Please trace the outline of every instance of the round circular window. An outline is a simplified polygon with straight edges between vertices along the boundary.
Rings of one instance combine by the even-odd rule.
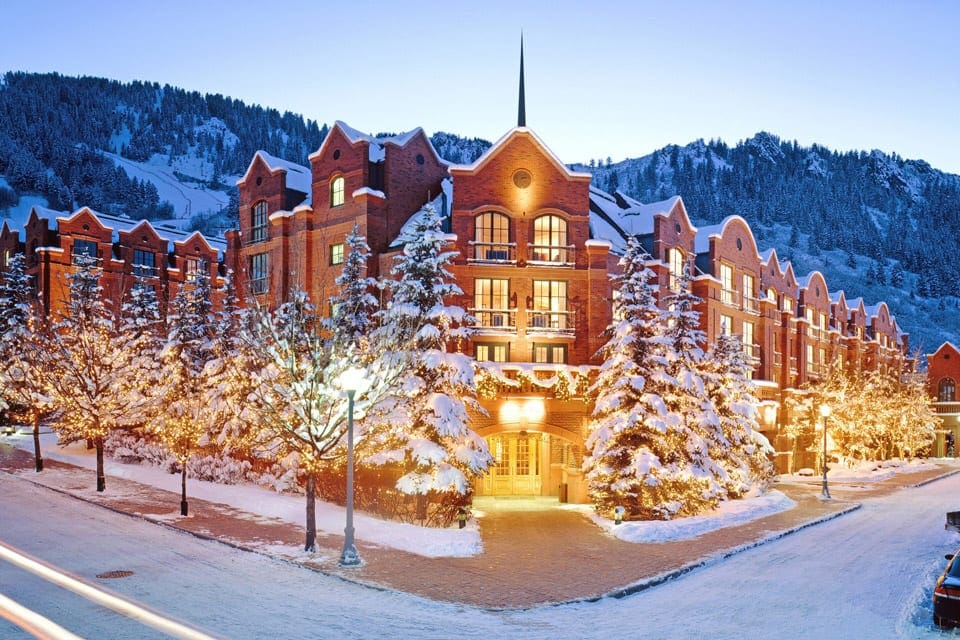
[[[519,169],[513,173],[513,182],[518,188],[525,189],[529,187],[532,182],[532,177],[529,171],[523,169]]]
[[[335,149],[333,153],[333,157],[335,160],[340,158],[341,153],[339,149]]]
[[[417,154],[416,157],[416,161],[418,165],[423,165],[425,161],[425,157],[421,154]]]

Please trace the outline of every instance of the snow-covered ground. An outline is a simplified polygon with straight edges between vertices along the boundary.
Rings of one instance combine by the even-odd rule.
[[[697,517],[679,518],[672,521],[613,524],[612,520],[591,516],[603,530],[625,541],[650,542],[688,539],[724,527],[737,525],[794,507],[795,503],[778,491],[771,491],[764,495],[722,504],[715,512]],[[362,513],[356,513],[356,537],[361,540],[430,557],[460,557],[476,555],[483,550],[476,521],[468,523],[467,530],[428,528],[378,519]],[[191,479],[188,483],[188,496],[233,506],[258,516],[274,517],[299,525],[303,523],[303,497],[284,495],[251,484],[223,485]],[[110,490],[109,477],[125,478],[176,493],[180,490],[180,477],[153,466],[120,463],[107,457],[105,469]],[[57,445],[55,434],[47,433],[41,436],[43,456],[92,470],[96,468],[94,452],[77,443],[64,447]],[[317,527],[320,532],[342,534],[345,518],[344,509],[338,505],[317,501]],[[13,436],[5,436],[6,440],[27,451],[32,451],[32,437],[25,430]],[[588,505],[570,506],[591,512]],[[286,555],[294,556],[299,552],[291,547]],[[166,519],[178,518],[175,512]],[[484,513],[477,511],[476,516],[482,518]]]
[[[0,474],[0,539],[89,580],[98,573],[116,568],[134,572],[128,579],[95,582],[222,637],[237,638],[509,638],[590,638],[643,637],[664,639],[869,638],[944,638],[930,623],[930,596],[935,578],[945,563],[943,556],[960,546],[960,534],[943,530],[944,511],[958,508],[960,475],[867,501],[862,509],[697,570],[664,584],[626,597],[516,611],[494,612],[365,587],[118,515]],[[6,594],[86,637],[144,638],[152,635],[73,596],[64,595],[22,571],[0,562],[0,585]],[[14,639],[28,637],[0,620],[0,637]]]

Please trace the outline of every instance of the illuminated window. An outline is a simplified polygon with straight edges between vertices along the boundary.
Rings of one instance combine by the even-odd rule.
[[[194,283],[197,281],[201,267],[201,260],[189,258],[184,261],[184,280],[190,283]]]
[[[532,248],[532,260],[538,261],[568,263],[567,226],[566,221],[558,216],[552,215],[547,215],[537,218],[534,222],[534,236]]]
[[[726,336],[732,335],[733,318],[731,316],[720,314],[720,334]]]
[[[268,206],[266,201],[259,201],[254,206],[252,210],[251,221],[251,229],[250,242],[262,242],[268,240]]]
[[[755,326],[753,322],[744,321],[742,327],[742,341],[747,355],[752,356],[754,355],[754,332]]]
[[[268,253],[261,253],[250,256],[249,272],[250,276],[250,289],[253,294],[261,294],[267,292],[269,287]]]
[[[677,248],[671,248],[668,250],[669,270],[669,288],[675,291],[679,291],[680,285],[682,280],[684,265],[684,256],[682,251]]]
[[[567,308],[567,281],[539,280],[534,280],[533,309],[527,312],[530,317],[529,327],[543,329],[554,329],[563,330],[572,327],[572,323],[568,317]]]
[[[510,229],[510,220],[508,216],[493,212],[487,212],[475,217],[474,250],[474,259],[479,260],[511,260],[509,239]]]
[[[473,313],[476,319],[477,326],[486,327],[507,327],[512,325],[509,309],[509,279],[476,278],[474,282],[474,308]]]
[[[330,246],[330,265],[338,265],[344,262],[344,243],[337,243]]]
[[[950,378],[942,378],[938,385],[938,402],[954,402],[955,398],[956,386],[954,381]]]
[[[827,316],[825,313],[821,313],[820,316],[820,328],[825,331],[828,327],[828,321]]]
[[[806,363],[808,371],[815,371],[816,369],[814,358],[814,349],[812,345],[808,344],[806,346]]]
[[[509,345],[505,343],[479,343],[475,345],[475,358],[477,361],[508,362],[508,349]]]
[[[754,284],[755,280],[753,275],[747,274],[743,274],[742,279],[742,285],[743,283],[742,291],[744,298],[750,298],[754,297]]]
[[[132,266],[134,275],[141,277],[152,277],[156,276],[155,253],[135,248],[134,253]]]
[[[330,184],[330,206],[335,207],[342,206],[345,201],[345,180],[342,175],[333,178]]]
[[[528,437],[519,437],[516,442],[517,449],[516,462],[516,468],[515,473],[518,475],[529,475],[530,471],[530,443]]]
[[[509,448],[502,438],[494,438],[492,443],[491,452],[494,457],[494,466],[495,470],[498,475],[510,475],[509,452]]]
[[[567,349],[566,345],[547,344],[535,343],[533,347],[533,363],[567,363]]]
[[[775,289],[771,287],[767,289],[766,295],[768,300],[775,303],[777,300],[777,295]]]
[[[792,313],[794,308],[793,300],[790,296],[785,295],[783,299],[783,309],[784,311]]]
[[[721,264],[719,268],[721,284],[722,288],[721,293],[721,302],[725,304],[732,305],[734,301],[735,294],[733,284],[733,269],[731,265]]]

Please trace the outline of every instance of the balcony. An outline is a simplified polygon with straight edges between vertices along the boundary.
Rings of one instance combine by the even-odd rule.
[[[782,353],[776,350],[773,354],[773,363],[774,367],[779,368],[782,366]]]
[[[502,309],[472,308],[467,310],[475,317],[474,328],[477,334],[515,334],[517,330],[516,323],[516,309]]]
[[[723,288],[720,292],[720,299],[721,303],[730,306],[739,307],[739,292],[733,289]]]
[[[575,262],[575,245],[562,246],[530,244],[529,246],[529,262],[538,265],[573,267]]]
[[[749,362],[755,366],[760,363],[760,345],[754,344],[748,344],[744,343],[743,348]]]
[[[742,308],[746,311],[753,314],[759,315],[760,313],[759,299],[754,298],[750,296],[743,296],[743,303]]]
[[[249,282],[251,293],[255,295],[263,294],[267,292],[269,288],[269,278],[263,278],[251,279]]]
[[[471,248],[467,262],[476,263],[507,264],[516,264],[516,243],[498,243],[476,242],[472,241],[468,243]]]
[[[943,415],[943,414],[950,415],[960,415],[960,402],[952,401],[937,401],[932,403],[935,413]]]
[[[527,319],[528,321],[526,330],[528,334],[556,334],[571,335],[575,334],[574,311],[561,311],[527,310]]]

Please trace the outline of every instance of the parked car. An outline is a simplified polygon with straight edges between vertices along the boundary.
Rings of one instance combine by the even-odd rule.
[[[933,595],[933,618],[934,624],[940,627],[949,628],[960,625],[960,559],[960,551],[956,554],[948,554],[944,557],[950,561],[937,581]]]

